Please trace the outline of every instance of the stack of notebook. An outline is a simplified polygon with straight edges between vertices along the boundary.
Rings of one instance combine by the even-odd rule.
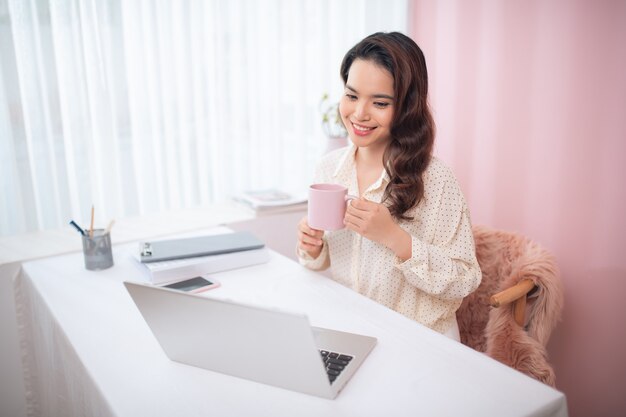
[[[249,232],[236,232],[221,234],[179,239],[165,240],[149,242],[141,242],[137,258],[148,272],[149,281],[153,284],[161,285],[191,278],[202,275],[264,263],[269,261],[269,252],[265,247],[264,243]]]

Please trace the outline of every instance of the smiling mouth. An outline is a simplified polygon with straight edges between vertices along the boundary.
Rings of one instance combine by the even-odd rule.
[[[352,124],[352,125],[355,131],[359,133],[367,133],[375,129],[375,127],[369,127],[360,125],[353,123]]]

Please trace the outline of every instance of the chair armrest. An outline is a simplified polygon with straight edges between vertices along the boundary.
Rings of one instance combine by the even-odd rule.
[[[492,295],[490,298],[490,303],[492,307],[499,307],[510,303],[517,300],[521,297],[525,296],[535,287],[534,282],[530,279],[523,279],[516,285],[496,294]]]

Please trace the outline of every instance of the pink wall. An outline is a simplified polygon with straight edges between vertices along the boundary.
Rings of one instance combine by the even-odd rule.
[[[567,396],[571,416],[626,416],[626,293],[626,1],[431,1],[415,1],[411,7],[411,34],[426,54],[431,80],[431,99],[438,127],[437,154],[453,167],[469,202],[474,223],[520,232],[543,244],[557,256],[565,287],[565,308],[563,318],[548,347],[557,375],[557,385]]]

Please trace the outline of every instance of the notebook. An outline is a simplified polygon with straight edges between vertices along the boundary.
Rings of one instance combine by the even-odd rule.
[[[145,320],[164,351],[171,360],[225,374],[294,391],[330,399],[334,399],[364,361],[377,342],[375,338],[341,331],[312,327],[305,315],[202,296],[150,285],[126,281],[124,284]]]
[[[141,269],[146,275],[150,283],[158,285],[166,284],[198,276],[265,263],[270,260],[270,252],[266,247],[259,249],[254,249],[223,254],[153,262],[145,263],[140,261],[140,256],[138,252],[133,252],[133,257],[136,258]]]
[[[236,232],[229,233],[196,237],[146,242],[141,242],[140,253],[140,259],[143,263],[163,261],[188,258],[211,255],[216,255],[263,248],[265,244],[249,232]]]

